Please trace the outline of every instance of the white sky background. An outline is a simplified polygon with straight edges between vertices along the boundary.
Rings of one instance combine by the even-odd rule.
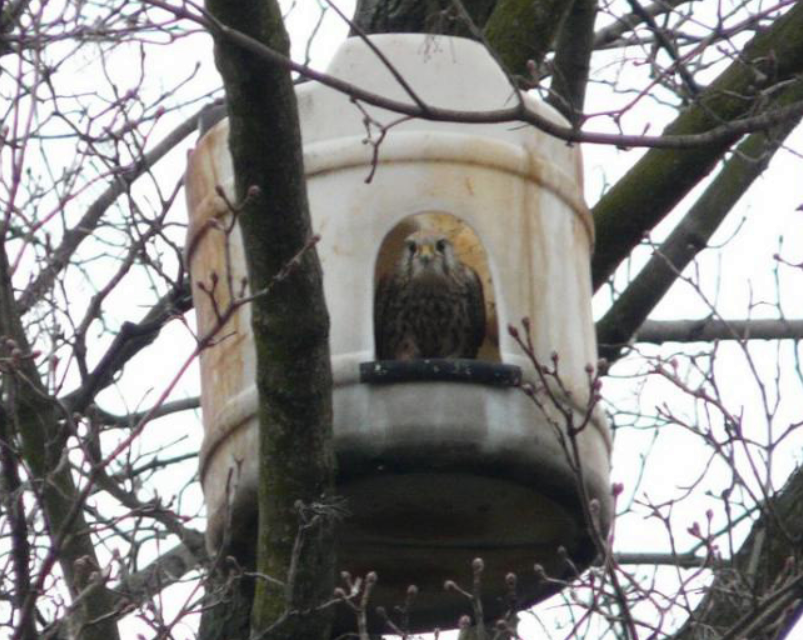
[[[761,302],[775,302],[775,252],[779,251],[779,238],[785,238],[781,253],[788,262],[803,262],[800,206],[803,202],[802,159],[793,153],[782,150],[715,236],[712,245],[729,240],[725,251],[707,250],[696,260],[703,290],[724,318],[774,316],[774,310]],[[174,375],[180,360],[192,350],[192,342],[180,322],[170,324],[150,355],[137,358],[127,366],[123,385],[107,390],[99,397],[106,409],[133,410],[137,404],[148,407]],[[638,497],[648,494],[655,501],[674,496],[678,487],[692,482],[709,461],[696,455],[695,439],[677,430],[661,434],[652,447]],[[212,62],[211,38],[200,34],[162,48],[148,59],[148,72],[155,81],[171,87],[177,78],[189,76],[198,61],[201,65],[190,86],[196,96],[218,88],[221,82]],[[643,369],[642,362],[623,363],[605,383],[606,399],[616,408],[639,406],[648,412],[668,401],[678,413],[695,413],[688,400],[670,391],[668,384],[652,377],[639,389],[623,374]],[[631,166],[640,151],[623,152],[610,147],[587,145],[583,148],[586,171],[586,196],[590,205]],[[756,386],[749,381],[743,356],[729,344],[720,348],[720,383],[734,402],[760,425],[762,417],[756,413]],[[620,432],[614,452],[613,480],[625,483],[625,498],[630,500],[645,444],[653,434],[629,429]],[[180,438],[188,438],[181,449],[201,446],[200,415],[185,414],[152,423],[138,447],[145,451]],[[617,523],[616,548],[629,551],[667,550],[665,531],[655,522],[632,514]],[[679,282],[653,314],[654,319],[705,318],[711,311],[692,286]],[[287,20],[295,59],[304,61],[309,33],[320,17],[317,0],[297,0]],[[714,522],[724,522],[720,501],[702,498],[680,504],[674,513],[678,547],[682,550],[692,541],[684,529],[694,521],[704,522],[706,508],[714,510]],[[313,66],[323,69],[348,28],[330,11],[310,49]],[[774,353],[779,347],[785,377],[795,374],[791,343],[750,345],[762,374],[769,380],[774,374]],[[781,267],[781,293],[789,317],[803,317],[798,301],[803,287],[801,271]],[[623,122],[629,133],[641,132],[650,117],[655,134],[672,118],[672,110],[658,111],[647,101]],[[184,145],[157,167],[166,189],[183,173],[188,145]],[[128,320],[142,315],[129,296],[140,289],[135,276],[117,296],[116,321]],[[778,487],[799,461],[797,442],[788,442],[775,470],[775,482]],[[160,493],[167,496],[196,472],[193,460],[158,483]],[[781,390],[790,421],[802,419],[793,399],[801,394],[794,380],[783,380]],[[161,604],[167,612],[181,605],[192,587],[184,585],[165,591]],[[652,235],[659,242],[701,190],[697,188]],[[602,88],[593,88],[589,94],[588,111],[612,110],[609,94]],[[155,141],[198,107],[192,104],[179,113],[162,120],[151,138]],[[197,395],[199,374],[194,366],[171,398]],[[122,50],[113,54],[119,58],[119,82],[124,88],[134,52]],[[188,514],[200,509],[200,490],[197,483],[182,496],[188,506],[180,510]],[[133,638],[139,632],[150,638],[148,626],[133,620],[123,634]],[[598,318],[610,302],[604,289],[593,303]],[[91,91],[98,83],[91,73],[77,74],[76,79]],[[721,490],[723,475],[720,471],[705,478],[714,490]],[[544,637],[539,626],[524,624],[524,637]],[[800,130],[788,141],[791,147],[803,150],[803,135]],[[588,125],[593,130],[614,130],[600,117]],[[634,269],[651,254],[645,246],[633,261]],[[348,16],[353,12],[352,2],[338,4]],[[630,68],[635,87],[643,82],[634,69]],[[546,613],[551,605],[543,604],[537,610]],[[185,637],[194,638],[194,630],[187,628]],[[86,60],[87,70],[92,69],[95,61]],[[662,353],[671,353],[671,347],[663,347]],[[669,569],[663,579],[672,580]],[[77,296],[91,293],[77,290]]]

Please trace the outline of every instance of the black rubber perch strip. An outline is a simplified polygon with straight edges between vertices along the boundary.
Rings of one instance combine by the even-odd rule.
[[[376,384],[427,381],[444,381],[463,382],[506,387],[519,386],[521,379],[521,370],[518,366],[467,359],[423,359],[407,361],[387,360],[360,363],[360,379],[362,383]]]

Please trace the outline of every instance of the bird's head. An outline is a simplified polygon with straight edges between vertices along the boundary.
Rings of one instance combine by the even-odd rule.
[[[402,261],[409,276],[414,278],[424,275],[448,275],[455,267],[457,263],[452,243],[441,233],[423,230],[412,234],[405,239],[404,253]]]

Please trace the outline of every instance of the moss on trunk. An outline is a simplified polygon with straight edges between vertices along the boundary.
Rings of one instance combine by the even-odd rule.
[[[502,63],[510,74],[525,77],[529,75],[528,64],[532,60],[537,66],[552,47],[564,19],[573,4],[564,0],[500,0],[490,17],[485,28],[485,35],[488,42],[497,53]]]
[[[299,616],[286,613],[312,609],[331,596],[334,577],[334,538],[330,521],[324,520],[306,534],[293,575],[289,575],[299,520],[295,506],[298,500],[308,505],[334,492],[335,463],[332,446],[331,379],[328,339],[329,321],[323,295],[321,267],[315,249],[305,252],[297,268],[254,301],[252,311],[259,397],[260,447],[259,528],[257,550],[257,571],[292,585],[284,590],[271,589],[266,581],[258,581],[252,616],[253,630],[259,633],[272,626],[268,638],[327,638],[331,615],[328,611]],[[273,281],[281,269],[305,246],[312,236],[305,185],[301,142],[295,95],[289,73],[226,41],[217,41],[215,58],[225,83],[230,129],[230,147],[235,173],[238,200],[247,202],[240,216],[251,290],[257,292]],[[290,45],[277,2],[263,0],[208,0],[206,6],[221,22],[251,36],[287,56]]]
[[[719,143],[686,150],[653,149],[646,153],[616,185],[606,193],[593,210],[596,229],[596,247],[592,265],[594,288],[601,286],[648,232],[656,226],[692,188],[711,171],[740,136]],[[742,56],[731,64],[664,132],[670,135],[701,133],[765,107],[767,89],[788,80],[803,71],[803,4],[797,4],[767,31],[760,32],[745,48]]]

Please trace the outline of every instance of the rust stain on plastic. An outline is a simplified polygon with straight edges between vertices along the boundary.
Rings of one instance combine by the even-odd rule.
[[[223,201],[215,191],[218,186],[224,187],[231,184],[230,165],[226,152],[227,127],[218,125],[204,136],[190,156],[187,173],[187,199],[190,218],[188,225],[186,259],[192,282],[192,291],[199,335],[204,336],[217,327],[219,321],[215,308],[224,309],[230,303],[243,274],[236,265],[231,276],[235,291],[228,291],[226,250],[227,240],[233,252],[240,238],[235,232],[227,239],[223,227],[229,215]],[[214,422],[229,400],[245,390],[251,383],[245,380],[244,350],[251,347],[247,344],[247,329],[244,325],[244,312],[242,308],[234,313],[213,344],[201,354],[202,409],[207,440],[223,427]],[[203,283],[205,291],[198,284]]]

